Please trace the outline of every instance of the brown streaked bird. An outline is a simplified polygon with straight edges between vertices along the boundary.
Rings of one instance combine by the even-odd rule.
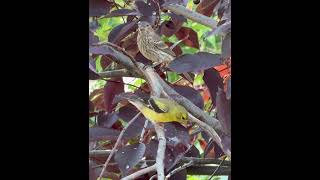
[[[138,47],[142,55],[156,64],[153,66],[155,66],[159,64],[164,64],[162,65],[167,66],[171,61],[175,59],[176,55],[175,54],[162,40],[159,36],[153,29],[151,25],[148,22],[144,21],[139,21],[138,24],[138,32],[137,41]],[[192,78],[186,73],[184,73],[184,74],[189,81],[193,82]]]
[[[138,47],[142,55],[153,62],[160,63],[168,64],[170,62],[174,59],[176,55],[175,54],[161,39],[155,32],[152,27],[149,23],[144,21],[140,21],[139,23],[138,21],[138,32],[137,41]]]

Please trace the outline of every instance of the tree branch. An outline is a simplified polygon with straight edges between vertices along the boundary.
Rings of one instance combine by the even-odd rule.
[[[110,154],[103,167],[99,176],[98,180],[101,180],[104,173],[108,164],[111,159],[111,158],[115,152],[122,138],[122,137],[124,134],[127,128],[138,118],[141,113],[140,111],[138,114],[137,112],[137,116],[136,114],[128,123],[127,126],[123,128],[123,129],[119,135],[119,136],[113,148],[110,153]]]
[[[212,164],[219,164],[222,162],[221,167],[222,166],[231,166],[231,161],[229,161],[225,160],[223,163],[222,161],[224,161],[219,159],[213,158],[203,158],[187,157],[183,157],[180,162],[187,163],[191,161],[193,161],[194,166],[195,165]],[[89,152],[89,157],[91,158],[104,157],[110,155],[111,151],[112,150],[93,150]],[[154,164],[155,162],[155,160],[144,160],[140,162],[142,163],[146,162],[148,164]]]
[[[97,73],[100,77],[104,78],[117,77],[136,77],[130,73],[127,69],[118,69],[116,70],[105,71]]]
[[[193,165],[193,161],[188,161],[190,162],[186,163],[170,172],[166,177],[166,179],[168,179],[173,175],[178,172],[189,167]]]
[[[146,66],[141,63],[137,62],[121,48],[109,43],[105,44],[114,52],[114,56],[113,60],[118,63],[121,64],[131,72],[132,70],[139,75],[143,75],[151,88],[151,95],[153,96],[160,97],[161,94],[166,97],[170,97],[181,105],[185,107],[187,111],[188,111],[196,118],[189,118],[196,123],[202,128],[207,131],[221,148],[222,148],[226,155],[228,155],[231,159],[231,154],[230,150],[223,148],[222,143],[221,145],[221,140],[215,131],[223,132],[220,122],[216,119],[210,116],[202,110],[196,106],[190,101],[186,98],[182,96],[173,89],[156,73],[152,67]],[[197,121],[196,119],[200,119],[202,121]]]
[[[165,10],[166,9],[169,10],[174,13],[180,15],[182,15],[187,18],[191,20],[204,25],[213,29],[215,29],[217,26],[217,22],[213,19],[201,14],[194,11],[192,11],[188,9],[181,5],[175,4],[169,4],[163,6]]]
[[[165,179],[164,168],[164,161],[166,146],[166,140],[164,132],[163,127],[160,126],[159,123],[154,123],[153,122],[158,139],[159,142],[158,147],[156,159],[157,172],[158,176],[158,180],[163,180]]]
[[[157,166],[156,164],[153,165],[148,167],[140,170],[125,177],[120,180],[131,180],[136,179],[136,178],[141,176],[145,174],[156,170],[157,169],[156,165]]]

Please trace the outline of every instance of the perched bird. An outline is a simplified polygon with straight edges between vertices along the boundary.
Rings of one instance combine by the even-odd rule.
[[[156,33],[148,22],[144,21],[139,21],[138,24],[138,32],[137,41],[138,47],[142,55],[156,64],[154,65],[163,64],[166,66],[172,61],[174,60],[176,56],[174,52],[168,47]],[[192,78],[186,73],[184,73],[184,74],[189,81],[193,82]]]
[[[183,125],[187,125],[188,121],[188,114],[187,110],[176,102],[175,101],[164,98],[160,98],[152,97],[148,100],[148,103],[145,103],[142,99],[136,98],[130,97],[132,98],[126,98],[129,102],[135,106],[145,117],[151,121],[156,122],[177,122]]]
[[[140,21],[139,23],[138,21],[138,32],[137,41],[138,47],[142,55],[144,56],[153,62],[166,63],[168,63],[175,59],[175,54],[161,39],[155,32],[152,27],[148,22],[144,21]]]

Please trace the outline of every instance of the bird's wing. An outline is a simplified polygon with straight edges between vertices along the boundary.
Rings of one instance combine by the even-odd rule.
[[[157,38],[155,39],[155,43],[156,47],[162,51],[167,52],[165,53],[172,55],[170,56],[176,57],[176,54],[162,41],[160,37],[156,36]]]
[[[168,106],[165,102],[158,99],[154,100],[156,99],[150,98],[149,101],[150,106],[158,113],[167,113],[169,111],[169,107]]]

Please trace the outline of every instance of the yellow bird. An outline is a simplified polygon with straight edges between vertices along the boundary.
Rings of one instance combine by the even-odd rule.
[[[180,124],[187,125],[188,121],[188,114],[187,110],[176,102],[165,98],[161,98],[151,97],[148,101],[149,104],[144,103],[143,100],[136,98],[128,98],[128,101],[136,107],[145,117],[151,121],[156,122],[179,122]]]

